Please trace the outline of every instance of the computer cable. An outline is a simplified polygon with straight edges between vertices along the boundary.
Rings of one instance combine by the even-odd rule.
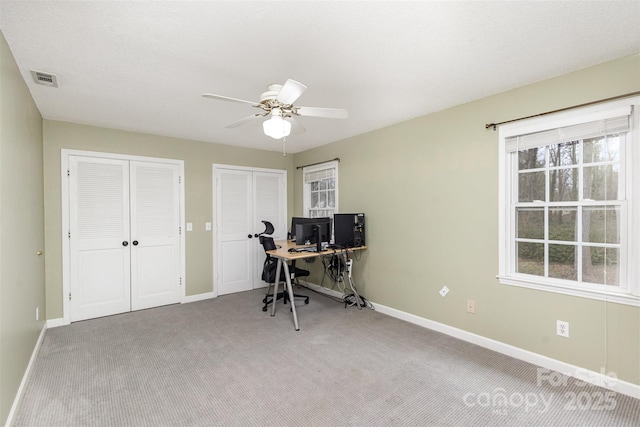
[[[306,282],[300,284],[300,286],[308,290],[317,294],[328,298],[338,303],[343,303],[343,299],[332,295],[325,292],[322,292],[309,286],[308,282],[304,281]],[[326,288],[322,288],[325,289],[326,291]]]
[[[335,291],[336,285],[341,288],[340,283],[340,269],[336,268],[335,259],[334,260],[335,255],[332,255],[329,259],[329,264],[327,264],[327,257],[322,257],[322,261],[324,269],[322,279],[320,285],[324,290],[331,291]],[[325,287],[324,282],[326,277],[329,277],[333,283],[331,288]],[[338,289],[342,293],[344,293],[344,289]]]
[[[355,294],[351,294],[347,295],[344,295],[342,299],[343,304],[344,303],[345,307],[350,306],[357,306],[358,304]],[[371,302],[369,301],[364,297],[360,295],[359,296],[361,303],[362,303],[361,308],[368,308],[372,310],[375,310],[375,308]]]

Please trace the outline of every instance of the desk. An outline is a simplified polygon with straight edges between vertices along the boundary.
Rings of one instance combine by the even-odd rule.
[[[281,269],[284,267],[286,292],[289,294],[289,298],[291,302],[291,310],[293,315],[295,331],[299,330],[297,316],[288,263],[300,259],[310,258],[340,254],[347,255],[347,250],[341,249],[330,249],[320,252],[288,252],[292,248],[298,248],[301,246],[296,246],[295,242],[285,240],[275,241],[278,248],[274,250],[267,251],[268,254],[278,260],[276,271],[276,282],[274,285],[274,296],[277,295]],[[351,263],[347,267],[349,276],[350,284],[356,298],[359,309],[362,306],[360,298],[351,279]],[[365,246],[354,248],[349,248],[348,251],[363,250],[367,248]],[[271,316],[275,315],[276,302],[274,297]]]

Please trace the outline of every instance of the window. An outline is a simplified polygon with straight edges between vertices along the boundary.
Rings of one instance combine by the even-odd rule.
[[[338,188],[338,161],[333,161],[303,168],[304,196],[303,208],[305,217],[315,218],[320,217],[333,217],[333,214],[337,212]]]
[[[635,305],[640,305],[638,282],[640,231],[639,221],[640,199],[638,195],[640,173],[638,123],[639,98],[628,99],[514,123],[500,128],[500,280],[504,283]]]

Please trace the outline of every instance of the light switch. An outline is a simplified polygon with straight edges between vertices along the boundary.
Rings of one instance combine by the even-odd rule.
[[[212,228],[211,222],[206,222],[205,225],[205,230],[207,231],[211,231],[211,226]]]
[[[186,223],[186,230],[189,232],[193,230],[193,226],[192,223]]]

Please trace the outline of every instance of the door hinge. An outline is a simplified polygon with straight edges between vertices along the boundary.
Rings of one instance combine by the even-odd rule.
[[[70,239],[71,235],[69,230],[68,233],[68,239]]]
[[[181,178],[183,177],[179,176],[178,179],[179,177],[179,184],[181,184]]]
[[[70,169],[68,169],[67,172],[67,176],[70,176]]]
[[[182,228],[183,227],[179,226],[179,233],[181,236],[182,232]]]
[[[180,277],[180,286],[182,286],[182,277]]]
[[[71,298],[71,293],[70,291],[68,295],[69,301],[71,301],[72,297]]]

